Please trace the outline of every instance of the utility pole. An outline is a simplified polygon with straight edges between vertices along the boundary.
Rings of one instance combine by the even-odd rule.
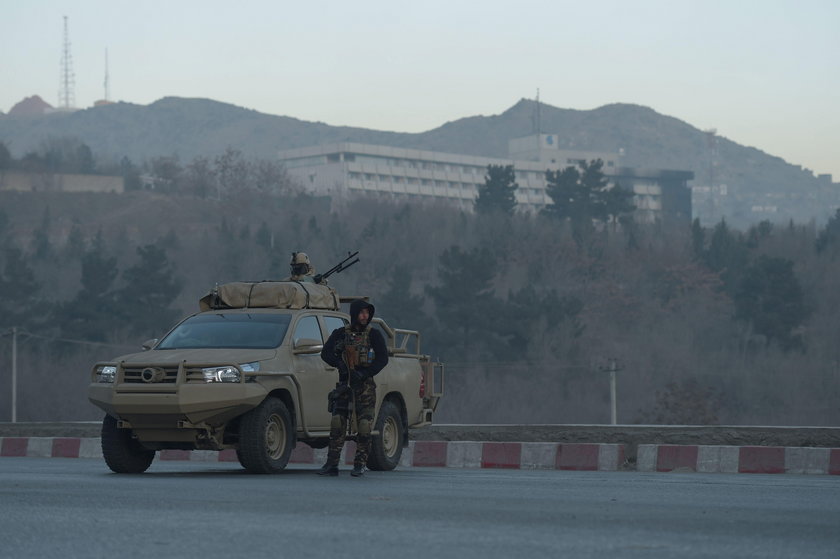
[[[603,371],[608,371],[610,374],[610,393],[611,415],[611,425],[617,425],[617,406],[616,373],[624,368],[622,368],[617,366],[617,360],[614,358],[609,358],[609,367],[599,367]]]
[[[17,327],[12,327],[12,370],[11,393],[11,422],[16,424],[17,414]]]

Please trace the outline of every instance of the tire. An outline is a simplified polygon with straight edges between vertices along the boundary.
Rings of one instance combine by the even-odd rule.
[[[281,472],[288,463],[294,443],[294,429],[290,414],[286,406],[281,400],[269,397],[258,406],[244,415],[240,423],[239,446],[237,456],[241,464],[248,472],[258,474],[269,474]]]
[[[392,471],[398,464],[402,453],[405,428],[400,409],[394,402],[386,399],[381,406],[375,429],[379,433],[373,436],[370,454],[368,458],[368,469],[382,471]]]
[[[117,419],[107,414],[103,421],[101,433],[101,447],[106,464],[114,473],[129,474],[143,473],[148,469],[155,457],[155,451],[146,449],[133,437],[130,429],[117,429]]]

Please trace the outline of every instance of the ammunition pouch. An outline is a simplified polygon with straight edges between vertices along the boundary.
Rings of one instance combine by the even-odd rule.
[[[343,353],[344,361],[350,370],[357,368],[359,365],[359,356],[357,348],[354,346],[345,346]]]

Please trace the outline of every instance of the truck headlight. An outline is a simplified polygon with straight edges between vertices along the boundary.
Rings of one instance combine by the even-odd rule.
[[[116,376],[116,366],[99,366],[96,371],[96,381],[99,383],[114,383]]]
[[[222,367],[202,368],[202,372],[205,382],[210,383],[216,382],[229,383],[239,383],[241,379],[241,373],[236,367],[228,366]]]

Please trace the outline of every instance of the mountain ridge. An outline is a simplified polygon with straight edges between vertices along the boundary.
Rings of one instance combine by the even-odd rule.
[[[522,98],[500,114],[465,116],[424,132],[396,132],[312,122],[281,115],[274,115],[205,98],[185,98],[168,96],[145,106],[122,102],[66,113],[51,113],[38,118],[0,115],[0,138],[17,158],[34,149],[47,137],[75,136],[90,146],[97,157],[119,159],[124,155],[137,162],[156,156],[177,154],[184,161],[200,155],[213,157],[231,146],[252,157],[273,158],[281,150],[338,142],[356,142],[491,157],[507,158],[507,140],[532,134],[536,127],[537,101]],[[728,212],[735,218],[757,204],[788,195],[806,196],[827,186],[808,171],[754,147],[741,145],[722,136],[713,136],[675,117],[662,114],[647,106],[617,102],[586,110],[564,109],[540,103],[539,130],[557,135],[560,148],[613,152],[623,151],[623,166],[687,170],[695,173],[694,185],[725,184],[731,200],[741,196],[741,207]],[[809,219],[817,209],[799,209],[782,218]]]

